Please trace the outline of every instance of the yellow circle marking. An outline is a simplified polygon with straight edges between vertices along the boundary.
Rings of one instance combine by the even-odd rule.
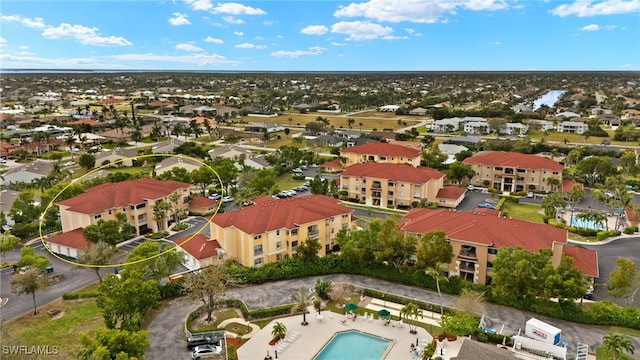
[[[41,215],[39,222],[39,230],[40,240],[47,251],[56,258],[71,265],[94,268],[107,268],[122,267],[147,261],[161,256],[175,250],[185,244],[203,231],[207,227],[218,213],[223,201],[219,201],[214,213],[210,216],[205,224],[192,235],[180,243],[173,246],[158,254],[134,261],[115,264],[97,265],[85,264],[76,262],[63,258],[52,251],[46,244],[42,228],[46,212],[55,204],[56,199],[67,189],[81,179],[113,165],[125,162],[131,160],[158,157],[177,157],[197,162],[213,172],[221,185],[222,192],[224,195],[224,185],[218,173],[210,166],[201,160],[191,157],[183,155],[167,154],[146,154],[120,159],[101,166],[92,170],[78,178],[74,179],[53,197]]]

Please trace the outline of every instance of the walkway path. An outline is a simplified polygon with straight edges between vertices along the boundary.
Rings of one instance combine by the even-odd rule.
[[[251,327],[251,332],[243,335],[237,336],[239,335],[227,331],[227,335],[236,335],[233,337],[240,337],[244,339],[250,338],[259,331],[262,329],[257,325],[249,322],[243,318],[231,318],[223,321],[219,324],[219,328],[225,328],[229,324],[233,323],[237,323]]]

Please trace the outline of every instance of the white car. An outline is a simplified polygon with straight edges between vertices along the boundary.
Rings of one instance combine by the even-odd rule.
[[[193,360],[197,360],[209,358],[213,357],[215,355],[222,353],[222,346],[202,345],[196,347],[193,351],[191,356]]]
[[[222,199],[222,200],[224,203],[228,203],[234,201],[234,198],[230,196],[224,196]]]
[[[64,165],[65,167],[69,167],[77,165],[76,164],[76,163],[72,161],[68,161],[70,162],[66,162]]]
[[[534,197],[534,193],[532,192],[528,192],[527,194],[527,198],[532,198]]]
[[[216,193],[209,195],[209,199],[215,200],[219,200],[221,197],[221,195]]]

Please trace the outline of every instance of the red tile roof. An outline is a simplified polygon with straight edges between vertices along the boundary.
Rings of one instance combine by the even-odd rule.
[[[534,155],[512,152],[490,151],[482,151],[475,155],[464,160],[463,163],[474,165],[477,164],[495,166],[499,166],[514,167],[524,169],[543,169],[557,171],[563,171],[563,166],[557,162],[550,159]]]
[[[455,186],[445,186],[438,191],[437,198],[450,199],[459,199],[466,191],[466,189]]]
[[[446,175],[432,168],[424,167],[414,167],[404,164],[380,163],[361,163],[348,166],[342,173],[341,176],[352,176],[367,177],[407,182],[418,184],[422,184],[433,179],[440,179]]]
[[[96,120],[90,119],[79,119],[79,120],[68,122],[67,125],[78,125],[87,124],[93,126],[98,126],[102,125],[102,123]]]
[[[562,182],[562,192],[570,192],[574,185],[578,185],[580,189],[584,189],[584,185],[582,184],[569,179],[563,179]]]
[[[217,240],[207,238],[204,234],[198,234],[190,238],[190,236],[177,239],[173,241],[185,251],[195,258],[199,260],[208,258],[219,255],[217,249],[221,249],[221,247]]]
[[[233,226],[248,234],[259,234],[278,229],[292,229],[304,224],[342,214],[350,214],[352,210],[341,205],[338,200],[322,195],[312,195],[308,196],[280,199],[275,199],[268,197],[262,197],[254,200],[255,204],[235,211],[216,215],[211,221],[222,228]]]
[[[216,200],[210,199],[206,197],[198,196],[194,196],[192,199],[191,204],[192,206],[201,207],[208,207],[216,204],[219,202]]]
[[[421,157],[421,151],[405,146],[386,143],[381,143],[367,143],[362,145],[345,148],[340,151],[341,154],[351,153],[367,155],[377,155],[393,157],[401,157],[410,158]]]
[[[153,200],[161,198],[166,196],[181,188],[189,188],[191,184],[175,181],[163,181],[147,178],[130,180],[114,183],[106,183],[87,189],[84,193],[72,198],[59,202],[60,205],[68,206],[70,211],[86,214],[99,214],[109,209],[125,207],[142,203],[146,199]]]
[[[563,254],[569,256],[573,258],[573,266],[580,270],[584,275],[595,277],[599,277],[599,270],[598,263],[597,252],[593,250],[575,246],[563,246]]]
[[[474,212],[424,209],[420,208],[411,210],[402,217],[403,222],[402,229],[409,232],[422,234],[434,231],[444,231],[448,238],[456,240],[487,245],[497,249],[504,247],[520,247],[529,251],[536,252],[542,249],[551,249],[554,242],[566,243],[568,231],[548,225],[531,223],[526,221],[501,217],[497,217],[498,211]]]
[[[83,228],[79,228],[74,230],[56,235],[46,240],[46,242],[62,245],[73,249],[82,250],[86,249],[90,246],[90,242],[85,239],[83,235]]]
[[[333,159],[333,160],[326,162],[321,165],[322,168],[337,168],[339,169],[343,167],[343,165],[340,160],[341,159]]]

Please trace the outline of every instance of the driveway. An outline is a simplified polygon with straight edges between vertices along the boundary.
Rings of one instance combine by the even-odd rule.
[[[443,294],[441,300],[436,292],[414,287],[356,275],[337,274],[333,275],[289,280],[268,283],[231,289],[227,294],[230,298],[242,299],[250,310],[271,307],[292,303],[291,294],[300,287],[313,288],[317,279],[325,279],[337,283],[348,283],[358,287],[365,287],[418,300],[452,307],[455,300],[454,296]],[[485,316],[491,327],[507,335],[513,335],[523,328],[528,319],[535,317],[562,329],[562,339],[570,344],[570,352],[574,351],[576,342],[589,344],[592,351],[602,343],[602,338],[607,335],[608,331],[592,326],[549,318],[528,312],[492,304],[486,304]],[[183,337],[184,331],[184,321],[188,313],[200,304],[178,299],[173,302],[153,320],[148,329],[151,344],[146,359],[187,359],[189,354]],[[636,348],[640,348],[640,339],[632,338]]]

